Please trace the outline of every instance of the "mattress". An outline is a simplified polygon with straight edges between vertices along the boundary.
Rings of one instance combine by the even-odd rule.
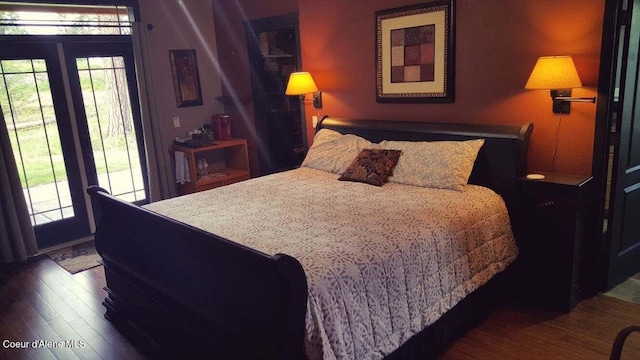
[[[380,187],[360,183],[337,181],[338,175],[308,168],[300,168],[219,188],[146,205],[147,209],[215,234],[270,255],[281,253],[296,257],[304,269],[309,287],[306,318],[305,353],[309,359],[379,359],[390,353],[419,331],[431,324],[465,297],[507,267],[518,256],[504,200],[490,189],[469,184],[463,191],[444,190],[390,183]]]

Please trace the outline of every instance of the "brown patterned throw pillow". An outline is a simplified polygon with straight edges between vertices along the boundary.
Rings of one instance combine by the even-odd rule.
[[[397,163],[402,152],[399,150],[377,149],[362,149],[347,169],[338,180],[345,181],[350,181],[361,182],[377,186],[381,186],[388,181],[388,177],[393,174],[393,170]]]

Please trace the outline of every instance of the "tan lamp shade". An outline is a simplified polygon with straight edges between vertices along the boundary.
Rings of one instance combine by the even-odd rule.
[[[287,95],[302,95],[317,92],[318,89],[312,77],[309,72],[295,72],[290,75],[287,87],[285,93]]]
[[[539,58],[525,86],[525,89],[540,89],[544,90],[567,89],[583,87],[571,56],[547,56]]]

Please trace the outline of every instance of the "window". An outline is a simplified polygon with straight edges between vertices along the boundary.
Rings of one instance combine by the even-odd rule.
[[[134,20],[129,8],[125,6],[103,6],[47,4],[0,2],[0,35],[130,35],[132,24]]]

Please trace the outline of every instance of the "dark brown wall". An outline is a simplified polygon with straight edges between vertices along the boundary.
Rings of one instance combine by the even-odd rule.
[[[524,85],[538,57],[548,55],[572,55],[584,86],[574,90],[574,96],[596,96],[604,0],[543,0],[529,1],[495,0],[488,1],[456,0],[456,79],[455,102],[451,104],[378,104],[375,100],[375,62],[374,11],[419,3],[405,0],[389,1],[299,0],[300,25],[304,70],[311,72],[318,86],[323,92],[323,114],[339,117],[504,124],[520,125],[525,122],[533,122],[535,127],[531,146],[529,170],[549,170],[555,141],[556,126],[560,116],[551,113],[551,103],[548,92],[524,90]],[[555,170],[561,172],[587,174],[591,173],[591,165],[596,105],[573,103],[571,113],[562,118]],[[307,116],[316,112],[308,107]]]
[[[310,71],[323,93],[323,114],[339,117],[503,124],[519,125],[525,122],[533,122],[535,126],[531,147],[529,166],[530,171],[550,169],[559,117],[551,112],[551,102],[548,92],[524,90],[524,85],[538,57],[548,55],[572,55],[584,86],[574,90],[574,96],[596,96],[604,0],[542,0],[528,1],[496,0],[486,1],[456,0],[456,79],[455,102],[451,104],[378,104],[375,100],[375,62],[374,11],[419,3],[411,0],[379,0],[357,1],[331,0],[268,0],[260,2],[248,0],[235,1],[213,0],[214,17],[220,61],[224,74],[222,81],[225,94],[251,95],[243,20],[299,12],[303,70]],[[573,103],[571,114],[562,117],[555,170],[559,172],[589,174],[591,170],[595,115],[595,105]],[[252,122],[253,114],[250,105],[233,115],[237,121]],[[307,103],[307,125],[310,140],[313,136],[310,117],[317,112]],[[250,125],[242,136],[251,137]]]

